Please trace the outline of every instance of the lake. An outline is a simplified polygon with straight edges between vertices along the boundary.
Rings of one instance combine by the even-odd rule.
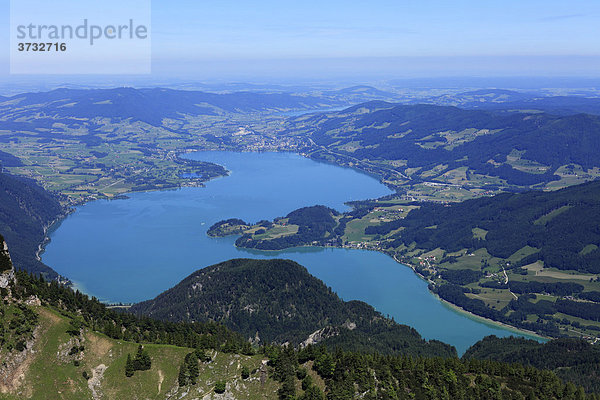
[[[205,188],[190,188],[129,194],[130,199],[94,201],[81,206],[50,233],[51,240],[43,255],[43,261],[61,274],[71,279],[79,289],[104,301],[117,302],[135,302],[151,298],[174,285],[197,269],[233,258],[288,258],[300,263],[346,300],[363,300],[397,321],[414,327],[427,339],[435,338],[456,346],[460,353],[486,335],[506,336],[514,333],[509,330],[473,319],[446,306],[428,291],[426,282],[418,278],[410,268],[397,263],[387,255],[372,251],[328,248],[299,248],[275,252],[264,252],[239,249],[234,246],[235,237],[211,238],[206,235],[207,228],[221,219],[240,218],[250,222],[282,216],[299,207],[321,204],[343,211],[347,210],[346,201],[380,197],[390,193],[389,189],[372,177],[353,170],[313,161],[292,153],[195,152],[185,156],[193,159],[213,162],[224,166],[231,172],[229,176],[208,181]]]

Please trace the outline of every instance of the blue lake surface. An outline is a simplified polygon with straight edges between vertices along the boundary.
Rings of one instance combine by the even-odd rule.
[[[151,298],[174,285],[197,269],[233,258],[289,258],[305,266],[310,273],[324,281],[345,300],[363,300],[397,321],[414,327],[427,339],[435,338],[456,346],[460,353],[485,335],[507,336],[515,332],[473,319],[446,306],[428,291],[427,284],[416,276],[410,268],[397,263],[389,256],[371,251],[327,248],[299,248],[275,252],[264,252],[234,248],[235,237],[211,238],[206,235],[207,228],[219,220],[236,217],[250,222],[282,216],[299,207],[321,204],[343,211],[348,210],[345,201],[381,197],[391,191],[372,177],[353,170],[313,161],[291,153],[196,152],[188,154],[188,158],[219,163],[231,171],[230,176],[216,179],[207,183],[205,188],[191,188],[130,194],[130,199],[91,202],[79,207],[50,234],[51,241],[43,255],[43,261],[74,282],[79,289],[102,300],[114,302],[134,302]]]

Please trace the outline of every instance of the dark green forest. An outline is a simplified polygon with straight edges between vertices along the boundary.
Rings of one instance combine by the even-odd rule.
[[[292,235],[288,235],[266,240],[258,240],[253,238],[252,235],[246,234],[236,240],[236,246],[248,248],[254,248],[264,250],[277,250],[311,244],[324,244],[327,239],[335,235],[343,234],[344,226],[338,229],[339,225],[333,217],[340,214],[335,210],[321,205],[305,207],[293,211],[286,216],[289,224],[298,225],[298,232]]]
[[[39,245],[43,241],[45,233],[43,228],[48,226],[62,214],[63,210],[57,199],[31,180],[14,176],[4,173],[0,173],[0,230],[9,246],[12,260],[16,269],[22,269],[35,273],[43,273],[47,278],[54,279],[58,276],[56,272],[36,259],[35,255]]]
[[[528,257],[519,264],[531,263],[537,260],[544,261],[544,266],[600,274],[600,181],[595,181],[552,192],[532,191],[521,193],[505,193],[490,197],[475,199],[449,205],[429,203],[421,204],[419,209],[412,210],[405,219],[368,227],[365,231],[370,234],[385,234],[400,227],[405,227],[387,247],[396,247],[401,244],[409,245],[414,242],[419,249],[431,250],[439,247],[449,252],[457,251],[464,248],[472,250],[485,247],[492,256],[507,258],[526,245],[540,250]],[[474,239],[472,228],[479,228],[488,231],[484,239]],[[599,246],[588,252],[582,251],[589,245]]]
[[[10,255],[7,251],[4,250],[5,242],[4,238],[1,234],[0,237],[0,273],[12,269],[13,267],[11,260]]]
[[[357,398],[366,399],[559,399],[575,399],[596,398],[595,394],[587,397],[583,388],[570,383],[565,384],[552,372],[539,370],[530,366],[472,359],[445,358],[419,358],[338,351],[330,352],[323,346],[316,347],[312,346],[296,351],[290,347],[266,347],[261,350],[268,355],[273,369],[273,377],[282,383],[278,393],[280,399],[292,399],[311,400],[322,399],[341,400]],[[308,364],[325,383],[325,395],[306,371]],[[301,381],[302,392],[297,389],[297,380]]]
[[[474,359],[498,361],[508,363],[516,363],[541,369],[547,369],[553,371],[564,380],[573,382],[584,387],[589,392],[600,392],[600,348],[583,340],[562,338],[543,343],[528,339],[512,337],[504,338],[499,338],[495,336],[488,336],[470,347],[463,356],[463,360]]]
[[[415,247],[426,251],[441,248],[448,252],[455,252],[462,249],[474,250],[485,247],[492,256],[506,259],[526,245],[539,250],[510,267],[514,269],[541,259],[545,266],[566,270],[575,270],[585,273],[600,273],[600,181],[594,181],[551,192],[531,191],[520,193],[504,193],[491,197],[485,197],[452,204],[418,203],[419,208],[412,211],[404,218],[365,227],[365,233],[371,235],[385,235],[400,228],[404,229],[382,242],[383,248],[392,249],[402,245]],[[360,204],[360,208],[343,216],[337,225],[333,216],[340,216],[336,211],[323,206],[305,207],[287,214],[288,222],[299,226],[299,233],[271,239],[254,240],[252,235],[242,235],[235,243],[240,247],[274,250],[315,243],[320,244],[338,240],[350,218],[359,218],[373,208],[375,204]],[[478,280],[477,272],[444,271],[445,278],[452,283],[463,284]],[[487,231],[484,239],[474,237],[473,232],[474,227]],[[568,294],[582,291],[571,287]],[[521,292],[514,282],[515,290]]]
[[[132,306],[129,312],[169,321],[218,321],[251,339],[258,335],[261,343],[276,342],[297,344],[305,340],[314,332],[319,331],[323,344],[347,349],[428,356],[452,356],[457,353],[453,347],[434,340],[425,342],[414,328],[398,324],[386,318],[365,303],[357,301],[344,302],[321,281],[310,275],[306,269],[293,261],[285,260],[265,260],[235,259],[202,269],[185,278],[182,282],[153,299]]]
[[[231,234],[240,234],[244,232],[242,227],[249,226],[246,222],[240,219],[233,218],[230,219],[219,221],[211,226],[207,231],[207,236],[219,236]],[[227,230],[231,226],[235,226],[236,228],[232,230]]]
[[[78,291],[74,291],[54,281],[46,281],[40,276],[33,276],[24,271],[17,271],[17,282],[12,285],[11,290],[15,299],[25,299],[31,296],[37,296],[43,304],[60,310],[64,315],[72,318],[72,324],[77,332],[81,326],[86,326],[96,331],[101,332],[112,338],[136,342],[167,344],[194,348],[198,346],[219,349],[225,346],[235,349],[250,349],[250,344],[239,335],[220,324],[212,322],[198,323],[176,323],[151,319],[109,309],[95,298],[90,298]]]

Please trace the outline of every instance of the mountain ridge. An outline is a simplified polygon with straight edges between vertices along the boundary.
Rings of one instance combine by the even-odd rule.
[[[207,92],[159,88],[141,89],[123,87],[110,89],[57,89],[47,92],[27,93],[15,95],[0,103],[0,114],[7,122],[14,121],[27,115],[34,108],[47,119],[100,118],[98,117],[128,119],[145,122],[155,126],[160,126],[164,118],[179,118],[183,115],[217,115],[226,112],[253,112],[286,109],[308,109],[341,104],[341,102],[309,96],[303,96],[285,93],[267,93],[241,92],[220,94]]]
[[[290,260],[270,260],[234,259],[198,270],[173,287],[153,299],[133,305],[129,311],[135,314],[171,321],[218,321],[252,339],[258,337],[261,343],[271,342],[299,344],[318,331],[325,329],[334,336],[324,338],[323,343],[353,350],[362,348],[388,353],[451,356],[456,353],[455,348],[434,340],[426,342],[414,329],[387,319],[367,304],[359,301],[344,302],[318,279],[311,276],[305,268]]]

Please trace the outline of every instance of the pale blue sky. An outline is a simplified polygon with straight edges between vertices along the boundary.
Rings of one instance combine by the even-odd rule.
[[[600,55],[600,1],[511,0],[497,1],[481,0],[355,1],[303,1],[292,4],[282,1],[190,1],[153,1],[153,28],[156,50],[159,54],[180,55],[188,49],[201,50],[199,55],[209,57],[295,57],[428,56],[484,55]]]
[[[600,76],[600,1],[590,0],[507,0],[501,1],[479,0],[436,0],[312,1],[293,2],[264,0],[244,1],[154,0],[152,4],[152,42],[153,72],[157,75],[196,76],[242,78],[294,75],[316,76],[357,75],[388,77],[462,75],[573,75]],[[0,33],[2,73],[7,74],[8,34],[6,27]],[[9,0],[0,0],[1,26],[8,27]]]

